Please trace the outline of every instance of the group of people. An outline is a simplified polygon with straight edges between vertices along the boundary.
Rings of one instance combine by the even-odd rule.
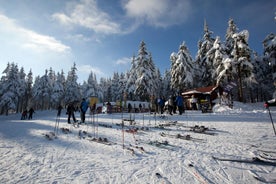
[[[182,98],[181,94],[176,95],[178,96],[171,96],[169,97],[167,105],[169,113],[170,114],[172,115],[174,113],[175,115],[177,108],[179,112],[179,115],[181,115],[185,112],[183,96]],[[162,114],[164,113],[165,103],[165,99],[166,98],[162,97],[158,99],[157,100],[158,112]]]
[[[33,118],[33,113],[35,113],[34,109],[32,108],[28,109],[30,110],[24,110],[21,115],[21,120],[24,120],[29,119],[29,120]]]
[[[66,110],[67,110],[66,113],[68,116],[67,120],[68,124],[71,124],[71,117],[73,120],[75,124],[77,122],[74,112],[78,110],[74,105],[74,103],[69,103]],[[88,102],[83,98],[81,103],[79,107],[81,120],[81,123],[85,123],[85,115],[87,110],[89,106]],[[62,107],[60,105],[58,108],[58,116],[60,116]]]

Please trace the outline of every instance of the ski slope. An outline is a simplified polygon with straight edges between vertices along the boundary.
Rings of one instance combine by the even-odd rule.
[[[191,183],[214,183],[219,184],[224,183],[228,184],[247,183],[263,183],[259,179],[272,182],[276,180],[276,166],[216,160],[212,156],[240,159],[250,159],[266,152],[272,159],[276,158],[276,140],[268,113],[262,103],[250,104],[244,104],[236,102],[233,109],[218,106],[214,109],[214,113],[207,113],[203,114],[199,111],[187,111],[182,115],[167,115],[163,118],[147,113],[137,113],[130,116],[135,119],[137,132],[127,132],[134,126],[129,126],[129,122],[125,122],[124,131],[120,125],[123,119],[128,119],[130,114],[126,113],[110,114],[100,114],[93,116],[87,115],[87,125],[80,125],[79,129],[67,123],[66,115],[63,110],[60,121],[59,128],[66,128],[71,131],[66,134],[59,129],[58,136],[52,140],[48,140],[44,135],[54,130],[56,118],[56,111],[36,111],[33,120],[20,120],[20,114],[5,116],[0,116],[0,183],[48,183],[54,184],[63,183],[95,183],[104,184],[108,183],[115,184],[123,183],[134,184],[145,184],[170,183],[174,184]],[[207,127],[214,135],[191,132],[189,128],[196,125]],[[108,145],[88,140],[99,137],[107,139],[113,145]],[[186,140],[173,137],[178,134],[187,135],[203,141]],[[166,141],[167,145],[158,147],[151,143],[155,141],[162,142]],[[272,117],[276,122],[276,108],[271,108]],[[159,127],[160,124],[166,125],[171,122],[178,122],[169,126]],[[162,132],[169,136],[160,136]],[[79,120],[79,113],[75,115]],[[80,138],[78,132],[82,133]]]

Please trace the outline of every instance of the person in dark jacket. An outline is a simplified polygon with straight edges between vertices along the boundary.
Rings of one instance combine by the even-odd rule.
[[[183,115],[182,114],[184,111],[184,103],[183,98],[180,93],[176,98],[176,104],[177,106],[179,111],[179,115]]]
[[[63,108],[60,104],[57,109],[58,110],[57,115],[59,118],[61,114],[61,112]]]
[[[72,117],[74,122],[77,122],[74,114],[75,110],[75,108],[73,104],[74,103],[69,103],[67,107],[68,120],[68,124],[71,124],[71,117]]]
[[[83,98],[80,106],[81,116],[81,122],[84,123],[85,121],[85,115],[88,108],[88,102]]]
[[[29,120],[32,119],[33,115],[33,113],[35,113],[34,109],[32,108],[30,108],[29,111],[29,117],[28,118]]]

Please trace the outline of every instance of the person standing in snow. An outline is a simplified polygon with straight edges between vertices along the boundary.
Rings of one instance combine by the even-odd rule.
[[[80,106],[81,116],[81,123],[84,123],[85,121],[85,115],[88,108],[88,102],[84,99],[86,98],[83,98]]]
[[[23,120],[27,119],[27,117],[28,111],[26,110],[25,109],[22,113],[21,120]]]
[[[58,110],[57,115],[57,117],[60,117],[62,109],[62,106],[60,104],[57,109]]]
[[[129,102],[128,104],[128,113],[131,113],[132,111],[132,106]]]
[[[72,116],[74,122],[76,123],[77,122],[74,114],[75,108],[73,104],[74,103],[69,103],[67,107],[68,120],[68,124],[71,124],[71,121],[70,120]]]
[[[193,110],[197,110],[197,104],[196,106],[197,102],[197,99],[193,96],[195,95],[192,95],[191,102],[192,111]]]
[[[179,116],[180,114],[181,116],[184,111],[184,107],[183,98],[180,93],[179,93],[177,97],[176,98],[176,104],[178,108],[179,112]]]
[[[170,115],[174,115],[171,113],[173,112],[173,108],[174,102],[173,101],[173,97],[170,96],[168,100],[168,110]]]
[[[29,111],[29,117],[28,118],[29,120],[32,119],[33,115],[33,113],[35,113],[34,109],[32,108],[30,108]]]

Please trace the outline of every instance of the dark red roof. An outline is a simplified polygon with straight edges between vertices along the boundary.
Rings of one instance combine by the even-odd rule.
[[[212,86],[202,87],[190,90],[187,91],[182,93],[182,95],[194,94],[201,93],[211,93],[219,87],[219,86],[214,85]]]
[[[204,93],[206,93],[214,91],[218,86],[206,86],[208,87],[203,87],[195,89],[197,91]]]

